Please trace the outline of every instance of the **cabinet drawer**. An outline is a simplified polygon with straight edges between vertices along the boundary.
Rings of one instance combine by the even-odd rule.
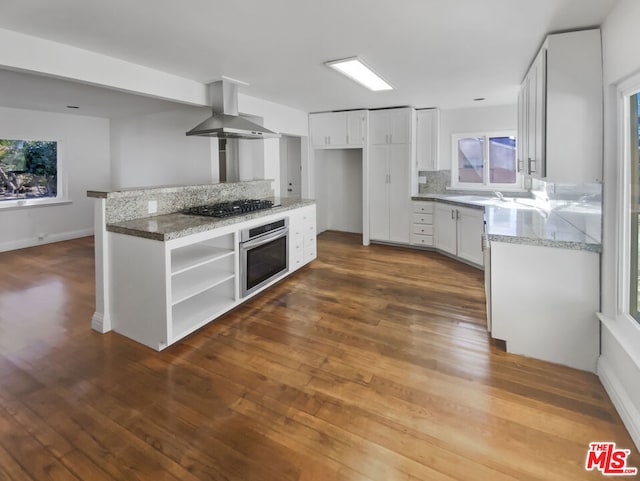
[[[304,249],[311,248],[311,247],[315,249],[316,245],[316,238],[315,234],[311,234],[313,235],[308,235],[304,237],[303,243]]]
[[[296,252],[302,252],[302,250],[304,246],[304,238],[301,236],[295,236],[290,239],[289,243],[289,247],[290,251],[292,254]]]
[[[299,268],[300,267],[304,264],[304,253],[302,249],[298,252],[300,253],[297,252],[293,255],[291,257],[289,269],[292,271]]]
[[[429,246],[433,246],[433,236],[431,235],[423,235],[415,234],[416,233],[412,234],[411,240],[412,244],[416,245]]]
[[[414,202],[413,205],[413,212],[416,213],[433,213],[433,202],[424,202],[420,201],[418,202]]]
[[[433,223],[433,214],[425,213],[414,213],[412,217],[413,217],[413,223],[416,224],[425,224],[432,225]]]
[[[303,262],[306,263],[311,261],[315,259],[316,257],[316,249],[315,247],[307,249],[304,249],[304,257]]]
[[[433,234],[433,226],[431,225],[419,224],[414,224],[413,227],[413,234],[422,235],[427,235],[432,236]]]
[[[314,223],[307,223],[302,226],[303,233],[305,236],[314,235],[315,237],[316,231],[316,227]]]

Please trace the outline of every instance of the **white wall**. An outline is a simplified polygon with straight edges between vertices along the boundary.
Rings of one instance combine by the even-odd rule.
[[[61,175],[66,181],[68,193],[71,203],[56,205],[7,209],[0,210],[0,251],[9,250],[93,234],[93,200],[86,197],[86,190],[110,189],[109,120],[98,118],[0,107],[0,138],[19,139],[43,139],[58,140],[60,144]],[[41,242],[37,237],[42,234],[46,236]]]
[[[442,110],[440,114],[440,127],[439,154],[440,170],[451,170],[452,151],[451,153],[452,134],[461,133],[473,133],[512,130],[517,131],[517,104],[501,106],[479,107],[449,110]]]
[[[122,188],[167,185],[184,185],[218,182],[218,157],[217,140],[196,136],[186,137],[185,132],[210,116],[210,109],[203,107],[177,106],[170,111],[131,118],[114,119],[111,123],[111,147],[113,163],[113,188]],[[274,188],[279,192],[280,168],[279,143],[277,139],[243,140],[238,142],[241,180],[274,179]],[[239,102],[242,112],[263,117],[265,127],[281,132],[307,136],[307,114],[301,111],[263,100],[240,95]]]
[[[149,186],[203,184],[217,180],[218,164],[217,141],[204,137],[187,137],[185,133],[210,115],[209,109],[196,107],[181,106],[171,111],[129,118],[111,120],[112,188],[148,187]],[[212,169],[217,177],[212,180]]]
[[[363,219],[362,201],[363,183],[363,161],[361,149],[338,149],[336,150],[315,150],[315,192],[317,204],[317,213],[318,233],[327,230],[335,230],[345,232],[362,233]]]
[[[308,114],[300,110],[265,100],[240,94],[238,98],[239,112],[262,117],[265,127],[283,134],[304,137],[308,137]],[[264,151],[263,164],[256,166],[256,170],[253,178],[260,178],[273,179],[275,192],[280,192],[280,145],[278,139],[264,139]],[[307,163],[303,162],[303,171]]]
[[[602,25],[605,98],[604,169],[602,283],[602,311],[608,321],[602,324],[601,358],[599,362],[598,373],[639,449],[640,447],[640,374],[640,326],[635,322],[617,315],[617,255],[616,208],[619,176],[618,159],[618,120],[616,86],[619,82],[640,71],[640,56],[637,46],[640,42],[640,31],[637,27],[640,16],[640,3],[636,0],[620,0]]]

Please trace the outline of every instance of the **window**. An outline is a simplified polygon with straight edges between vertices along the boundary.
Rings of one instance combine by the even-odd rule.
[[[48,198],[48,199],[57,198],[60,190],[58,171],[58,142],[47,140],[30,140],[0,139],[0,207],[11,205],[23,205],[30,201]]]
[[[454,134],[452,144],[453,161],[452,166],[452,187],[472,188],[480,190],[485,188],[498,189],[521,187],[520,176],[517,172],[516,161],[516,137],[514,132],[502,132],[489,134]]]
[[[630,96],[628,121],[629,143],[628,147],[629,171],[629,215],[628,219],[630,227],[629,259],[630,263],[629,269],[630,275],[629,283],[630,289],[629,298],[630,302],[629,312],[636,320],[640,322],[640,299],[639,290],[640,284],[639,245],[640,237],[639,233],[640,223],[640,150],[639,109],[640,95],[637,93]]]

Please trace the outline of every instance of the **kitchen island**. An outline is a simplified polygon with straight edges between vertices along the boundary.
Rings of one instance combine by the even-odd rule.
[[[476,238],[462,240],[473,246],[480,246],[478,237],[483,234],[486,238],[483,244],[488,327],[492,337],[505,341],[507,351],[595,372],[599,351],[599,326],[596,314],[599,310],[601,212],[599,203],[568,201],[537,202],[533,199],[499,199],[495,197],[427,194],[413,197],[414,201],[426,202],[484,210],[485,233],[475,231],[472,235]],[[434,227],[437,247],[438,231],[441,227],[436,216]],[[450,217],[446,215],[444,219],[448,222]]]
[[[157,350],[161,350],[196,330],[310,262],[316,257],[315,201],[302,199],[275,199],[274,207],[231,217],[216,218],[182,214],[185,208],[221,201],[272,194],[266,180],[231,185],[197,186],[149,189],[87,194],[97,199],[96,212],[96,313],[92,321],[94,329],[104,332],[113,330]],[[280,271],[276,274],[248,292],[242,278],[247,276],[247,255],[242,248],[242,233],[276,223],[281,227]],[[155,216],[134,217],[146,208],[156,211]],[[116,207],[108,203],[113,200]]]

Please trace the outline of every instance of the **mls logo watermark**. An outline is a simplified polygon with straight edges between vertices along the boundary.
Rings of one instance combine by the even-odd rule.
[[[630,450],[626,449],[616,449],[615,443],[611,442],[591,442],[589,446],[585,463],[585,469],[589,471],[596,469],[606,476],[632,476],[637,474],[638,470],[636,467],[627,467],[626,465]]]

